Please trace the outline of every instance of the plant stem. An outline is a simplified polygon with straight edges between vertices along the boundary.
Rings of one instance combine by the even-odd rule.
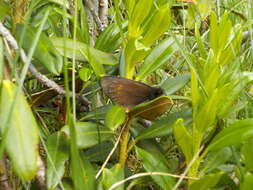
[[[131,119],[127,118],[126,123],[125,121],[124,127],[120,141],[120,148],[119,163],[123,166],[124,166],[127,158],[127,148],[129,137],[129,127]]]

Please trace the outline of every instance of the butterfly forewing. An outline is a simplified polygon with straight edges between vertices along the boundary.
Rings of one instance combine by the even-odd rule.
[[[105,94],[112,99],[112,101],[122,106],[127,107],[132,107],[145,101],[149,100],[152,93],[153,88],[143,83],[123,78],[118,77],[114,77],[106,76],[101,79],[101,85]]]

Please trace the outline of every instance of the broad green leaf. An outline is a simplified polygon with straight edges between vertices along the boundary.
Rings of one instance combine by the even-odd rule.
[[[131,79],[132,79],[135,69],[136,64],[140,62],[149,54],[150,50],[150,48],[149,47],[145,47],[139,40],[140,39],[131,38],[133,39],[129,39],[125,49],[124,48],[125,66],[125,77]]]
[[[84,152],[82,152],[80,153],[82,165],[83,166],[82,171],[83,179],[85,186],[87,189],[88,190],[97,190],[96,185],[97,187],[96,183],[97,183],[95,178],[96,172],[91,163],[88,159],[87,156],[85,156]]]
[[[90,122],[77,122],[76,124],[77,142],[77,146],[80,148],[87,148],[95,145],[101,142],[109,139],[112,138],[113,133],[111,130],[104,127],[98,124]],[[62,128],[62,132],[63,131],[68,135],[70,134],[68,125]]]
[[[163,92],[167,95],[170,95],[176,92],[187,84],[188,81],[189,83],[190,75],[188,74],[182,74],[180,75],[179,75],[174,78],[169,78],[164,81],[161,86],[161,88],[165,91]]]
[[[196,128],[201,132],[203,132],[215,123],[217,114],[218,106],[222,97],[220,95],[217,88],[209,98],[207,102],[201,108],[196,116],[195,120]]]
[[[219,46],[218,52],[222,51],[224,49],[228,42],[229,38],[231,34],[232,26],[232,22],[228,19],[228,15],[227,12],[225,12],[220,19],[220,22],[218,26],[219,28],[219,33],[218,37],[220,38],[217,38]]]
[[[104,141],[86,150],[85,151],[84,153],[86,158],[91,162],[103,162],[105,161],[114,145],[112,141]],[[116,160],[118,157],[117,153],[112,155],[111,159]]]
[[[143,38],[141,41],[145,46],[149,46],[163,34],[167,31],[171,23],[170,5],[169,4],[165,4],[158,9],[152,18],[147,27],[148,29],[144,35],[143,34]]]
[[[221,73],[219,66],[220,65],[215,65],[211,68],[213,69],[209,71],[208,75],[206,75],[206,79],[204,85],[205,88],[208,95],[211,96],[214,92],[217,87],[217,85],[220,75],[220,71]]]
[[[10,7],[6,2],[2,1],[0,3],[0,20],[2,23],[2,19],[3,20],[5,16],[9,15],[10,13],[11,8]]]
[[[158,122],[153,123],[151,127],[147,128],[146,128],[140,132],[139,137],[138,135],[135,139],[136,141],[144,139],[148,139],[158,137],[166,136],[170,134],[171,134],[171,132],[172,122],[167,120],[158,121],[160,120],[156,121]]]
[[[50,72],[55,75],[59,75],[62,71],[63,64],[62,57],[55,47],[54,45],[48,37],[43,33],[41,33],[40,38],[36,46],[35,53],[34,51],[33,57]],[[17,25],[17,31],[16,33],[19,41],[23,32],[21,31],[25,30],[23,39],[24,39],[21,45],[26,51],[29,51],[36,36],[36,31],[33,27],[20,25]]]
[[[112,23],[101,33],[96,41],[96,42],[94,47],[99,50],[106,52],[112,53],[114,51],[119,47],[122,42],[120,35],[120,30],[116,23]],[[127,22],[124,22],[122,27],[125,31],[127,28]]]
[[[92,70],[86,67],[81,68],[78,72],[79,76],[82,80],[86,82],[91,78],[92,74]]]
[[[212,10],[213,8],[214,10],[214,2],[211,0],[193,0],[196,4],[198,12],[198,14],[202,15],[201,16],[201,20],[205,20],[210,14],[210,13]]]
[[[104,119],[107,112],[113,105],[111,104],[107,104],[109,105],[100,106],[102,107],[97,107],[94,111],[88,112],[85,116],[80,119],[80,121],[88,120],[93,119],[100,120]]]
[[[253,158],[253,137],[252,137],[248,139],[244,144],[242,148],[242,152],[244,156],[244,157],[245,161],[244,159],[245,166],[248,171],[253,172],[253,160],[252,162]]]
[[[134,9],[129,19],[128,32],[129,38],[135,38],[140,36],[142,32],[141,27],[141,25],[143,22],[147,17],[148,16],[153,4],[153,0],[138,0],[136,4]]]
[[[136,76],[136,80],[138,80],[142,79],[149,74],[153,72],[159,68],[167,62],[171,57],[175,51],[176,49],[176,47],[174,47],[174,41],[172,38],[168,38],[163,41],[156,46],[147,57],[144,62],[141,66]]]
[[[239,31],[236,32],[235,35],[232,40],[228,43],[227,47],[223,50],[220,56],[220,60],[222,65],[226,65],[226,64],[230,63],[231,60],[236,58],[236,56],[241,47],[242,39],[242,31],[240,28]]]
[[[46,176],[47,188],[52,190],[57,186],[64,174],[65,170],[65,164],[66,162],[69,158],[69,146],[67,138],[65,134],[61,132],[58,132],[48,137],[47,142],[47,171],[46,169],[47,174]]]
[[[204,58],[207,56],[207,52],[206,51],[203,43],[201,37],[198,27],[197,23],[196,25],[195,23],[195,31],[196,41],[198,46],[198,50],[201,57]]]
[[[95,72],[99,74],[104,73],[103,65],[115,65],[117,64],[117,60],[113,55],[105,53],[101,51],[91,47],[87,46],[87,44],[80,42],[76,41],[76,44],[72,39],[60,38],[51,38],[52,41],[54,45],[57,49],[63,56],[65,52],[68,58],[72,58],[73,56],[73,51],[75,52],[76,58],[77,60],[84,61],[88,61],[92,62],[90,63]]]
[[[212,141],[207,148],[205,152],[217,150],[222,148],[226,146],[229,146],[237,144],[242,142],[252,136],[253,136],[253,119],[246,119],[244,120],[238,121],[224,129],[217,135],[215,137]]]
[[[106,190],[110,188],[113,184],[124,179],[124,168],[119,164],[117,164],[112,167],[113,168],[108,169],[106,168],[103,170],[102,181],[103,188]],[[115,190],[124,190],[124,185],[121,185],[115,188],[113,189]]]
[[[4,80],[1,87],[0,104],[0,120],[1,134],[6,136],[2,136],[5,140],[5,148],[8,154],[13,165],[14,169],[20,178],[24,180],[30,180],[34,178],[36,174],[37,167],[38,149],[39,138],[38,133],[38,128],[37,124],[30,107],[26,100],[25,96],[21,92],[16,100],[10,119],[6,126],[3,126],[3,122],[7,119],[7,115],[9,114],[14,98],[17,87],[10,81]]]
[[[219,167],[219,166],[223,164],[230,159],[231,159],[232,153],[231,149],[228,147],[226,147],[220,150],[211,152],[207,155],[205,160],[203,170],[202,168],[201,173],[205,173],[210,172],[215,169]]]
[[[247,173],[244,177],[244,180],[240,187],[240,190],[252,190],[253,184],[253,175],[251,173]]]
[[[141,159],[145,169],[148,172],[161,172],[170,173],[170,172],[166,165],[155,155],[151,154],[143,149],[136,147],[136,151],[138,158],[140,158]],[[152,175],[153,180],[163,189],[165,190],[172,189],[172,188],[175,184],[175,183],[174,179],[168,176],[166,176]]]
[[[193,151],[193,145],[194,141],[192,136],[187,130],[185,127],[182,119],[178,119],[176,123],[174,125],[173,130],[175,138],[177,143],[180,147],[186,158],[187,163],[188,163],[192,160],[194,152]]]
[[[169,165],[168,158],[166,157],[166,153],[161,146],[160,142],[159,144],[155,139],[145,139],[138,142],[138,148],[142,148],[140,149],[144,150],[150,154],[157,156],[155,157],[160,159],[158,160],[164,164],[162,165],[166,165],[168,168],[170,170],[172,166]]]
[[[117,105],[115,105],[111,107],[107,112],[105,118],[105,126],[109,129],[113,131],[114,131],[125,121],[126,115],[125,117],[125,112],[123,108]]]
[[[139,0],[123,0],[123,1],[126,6],[126,10],[128,14],[128,15],[130,18],[133,11],[137,1]]]
[[[239,93],[242,91],[246,84],[242,79],[239,83],[239,79],[238,81],[232,81],[231,79],[231,83],[229,83],[219,90],[221,92],[219,92],[221,99],[219,104],[220,104],[217,115],[218,115],[219,118],[225,117],[231,110],[232,105],[233,105],[238,97]]]
[[[202,178],[199,180],[195,181],[190,185],[189,190],[205,190],[213,188],[219,181],[223,175],[225,173],[221,172],[217,172],[219,173],[214,173],[206,175]]]

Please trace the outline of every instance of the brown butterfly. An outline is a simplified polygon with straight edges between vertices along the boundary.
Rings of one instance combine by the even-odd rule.
[[[135,106],[146,101],[148,101],[156,98],[162,95],[163,93],[162,89],[149,86],[143,83],[123,78],[119,77],[111,76],[103,76],[101,80],[101,84],[103,91],[113,102],[118,104],[124,107],[130,108]]]

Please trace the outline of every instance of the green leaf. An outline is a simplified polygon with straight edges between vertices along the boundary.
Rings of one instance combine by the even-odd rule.
[[[170,134],[171,134],[171,129],[173,121],[167,120],[163,120],[161,121],[157,120],[159,121],[153,123],[151,127],[147,128],[146,128],[140,132],[139,137],[138,135],[135,139],[136,141],[144,139],[148,139],[158,137],[166,136]]]
[[[165,91],[163,92],[167,95],[170,95],[176,92],[183,87],[189,82],[190,76],[189,74],[181,74],[179,75],[174,78],[169,78],[164,81],[161,86],[161,88]]]
[[[215,137],[212,141],[207,148],[205,152],[217,150],[222,148],[226,146],[229,146],[237,144],[242,142],[252,136],[253,136],[253,119],[246,119],[244,120],[238,121],[224,129],[217,135]]]
[[[103,171],[102,180],[102,182],[103,188],[107,190],[108,189],[115,183],[124,179],[124,169],[120,164],[116,164],[110,169],[105,168]],[[124,185],[117,186],[119,187],[114,188],[114,190],[124,190]]]
[[[54,45],[57,49],[63,56],[64,52],[68,58],[73,58],[73,52],[75,52],[76,58],[77,60],[84,61],[89,61],[96,74],[100,75],[104,74],[104,70],[103,65],[115,65],[117,64],[117,60],[113,55],[109,54],[106,53],[91,47],[87,46],[87,44],[78,41],[77,40],[75,44],[72,39],[60,38],[51,38],[52,41]]]
[[[114,133],[110,130],[98,124],[90,122],[77,122],[76,124],[77,142],[77,146],[80,148],[87,148],[95,145],[101,142],[109,139],[112,138],[113,134]],[[62,132],[63,131],[68,135],[70,134],[68,125],[62,128]]]
[[[143,36],[143,38],[141,41],[145,46],[149,46],[163,34],[167,31],[171,23],[170,5],[169,4],[165,4],[158,9],[154,15],[151,20],[146,27],[148,29]]]
[[[226,147],[222,149],[217,151],[213,151],[209,153],[208,154],[205,160],[203,170],[202,168],[201,173],[206,173],[211,171],[217,168],[221,165],[223,164],[230,159],[231,159],[232,153],[231,149],[228,147]]]
[[[80,152],[81,160],[83,168],[82,169],[83,180],[86,188],[88,189],[86,190],[97,190],[96,186],[96,182],[97,183],[95,178],[96,172],[91,163],[88,159],[87,156],[85,156],[84,152]]]
[[[204,58],[207,56],[207,53],[204,47],[204,45],[202,41],[201,36],[199,31],[198,26],[199,25],[195,24],[195,31],[196,41],[199,49],[198,50],[201,57]]]
[[[190,185],[189,190],[205,190],[213,188],[219,181],[224,174],[223,172],[217,172],[219,173],[214,173],[206,175],[204,177],[197,181],[195,181]]]
[[[245,162],[245,166],[248,171],[253,172],[253,161],[252,163],[253,157],[253,148],[252,150],[253,144],[253,137],[252,137],[248,139],[244,144],[242,148],[242,152],[244,156],[245,161],[243,162]]]
[[[47,145],[47,168],[46,172],[47,172],[46,178],[47,186],[48,189],[53,189],[57,186],[64,174],[65,170],[65,164],[66,162],[69,158],[69,146],[68,141],[66,135],[62,132],[58,132],[48,137],[46,145]]]
[[[174,45],[174,41],[172,38],[168,38],[159,43],[151,52],[147,57],[144,62],[141,66],[136,76],[136,80],[139,80],[143,78],[149,74],[153,72],[159,68],[163,65],[171,58],[173,54],[176,50],[176,48]]]
[[[3,40],[4,39],[0,38],[0,83],[1,85],[3,78],[3,76],[4,72],[3,74],[4,64],[4,49]]]
[[[187,163],[189,163],[192,159],[194,154],[193,149],[194,146],[193,145],[194,141],[192,136],[190,134],[185,127],[182,119],[178,119],[176,123],[174,125],[173,129],[175,138],[177,143],[180,147],[186,158]]]
[[[217,88],[209,98],[207,102],[203,105],[196,116],[195,120],[196,128],[201,132],[203,132],[215,123],[217,114],[218,106],[222,97],[220,95]]]
[[[188,122],[192,120],[191,115],[192,117],[192,112],[189,110],[182,109],[184,110],[177,112],[169,114],[158,120],[153,121],[151,126],[147,128],[145,128],[138,133],[138,136],[135,137],[135,141],[137,141],[145,139],[149,139],[159,137],[167,136],[171,134],[172,132],[172,127],[174,122],[179,118],[183,118]]]
[[[100,107],[98,107],[93,111],[88,112],[85,116],[80,119],[80,121],[93,119],[100,120],[104,119],[107,112],[113,105],[112,104],[108,104]]]
[[[242,30],[243,29],[239,28],[239,31],[237,31],[232,39],[228,44],[224,50],[222,52],[220,56],[220,60],[222,65],[228,64],[229,63],[234,59],[235,59],[237,54],[241,47],[242,39]]]
[[[219,90],[220,91],[219,93],[221,98],[220,102],[220,106],[217,107],[219,107],[218,112],[217,114],[219,118],[225,117],[231,110],[231,108],[235,102],[238,97],[238,96],[242,91],[244,88],[246,84],[245,81],[242,80],[238,81],[240,80],[232,81],[231,79],[231,83],[229,83]]]
[[[97,39],[94,47],[99,50],[106,52],[112,53],[113,52],[120,46],[122,42],[120,34],[120,30],[116,23],[112,23],[101,33]],[[123,30],[126,30],[127,28],[127,22],[124,22],[122,28],[123,26]]]
[[[217,21],[217,17],[214,11],[211,12],[210,23],[210,45],[215,54],[216,55],[219,49],[219,45],[218,41],[219,37],[219,30]]]
[[[242,184],[241,185],[240,190],[251,190],[253,186],[253,175],[251,173],[247,173],[244,177],[244,180]]]
[[[194,112],[193,118],[197,117],[195,116],[198,112],[198,108],[200,99],[200,96],[198,86],[197,74],[195,70],[192,67],[191,72],[191,92],[192,102],[193,114]]]
[[[217,87],[218,80],[220,76],[221,72],[218,64],[215,65],[210,69],[208,75],[206,72],[206,79],[204,84],[204,88],[206,89],[208,95],[211,96],[214,92]]]
[[[5,139],[5,148],[10,158],[13,165],[14,169],[20,178],[24,180],[30,180],[34,178],[36,174],[38,153],[38,142],[39,144],[38,128],[37,124],[30,107],[26,100],[25,96],[21,92],[18,97],[15,103],[10,119],[6,126],[3,126],[3,122],[6,120],[11,108],[14,98],[17,87],[10,81],[4,80],[1,87],[0,106],[0,120],[1,134],[7,136],[1,137]]]
[[[129,38],[136,38],[140,36],[142,32],[141,25],[143,22],[147,17],[148,16],[153,4],[153,0],[138,0],[131,15],[129,15],[129,19],[128,32]]]
[[[35,53],[34,51],[33,57],[50,72],[56,75],[58,75],[61,73],[63,65],[62,57],[57,50],[49,38],[43,33],[41,33],[40,38],[36,46]],[[17,25],[17,31],[16,33],[19,40],[22,36],[23,30],[25,30],[23,38],[24,39],[21,45],[27,52],[29,51],[31,47],[36,36],[35,30],[34,28],[29,26]]]
[[[125,112],[123,108],[117,105],[112,106],[108,111],[107,111],[105,119],[105,126],[113,131],[114,131],[125,121],[126,115],[125,117]]]
[[[138,157],[142,160],[144,167],[147,172],[163,172],[168,173],[170,172],[166,165],[155,155],[151,154],[148,152],[140,148],[136,147],[136,152]],[[156,183],[162,188],[165,190],[172,189],[175,183],[174,179],[168,176],[151,175],[151,176]]]
[[[78,72],[79,76],[82,80],[86,82],[91,78],[92,74],[92,70],[86,67],[81,68]]]
[[[10,14],[11,8],[6,2],[2,1],[0,3],[0,21],[2,22],[4,18],[4,17]]]

